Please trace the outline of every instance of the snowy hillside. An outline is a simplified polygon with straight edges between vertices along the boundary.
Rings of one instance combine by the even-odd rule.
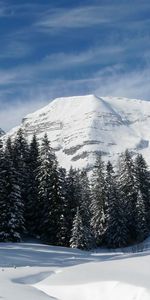
[[[11,244],[11,243],[0,244],[0,299],[11,300],[24,300],[28,299],[45,300],[51,299],[60,300],[78,300],[82,299],[87,300],[146,300],[150,299],[150,291],[149,284],[150,270],[149,266],[150,262],[150,241],[149,239],[143,244],[130,248],[117,250],[114,252],[110,250],[103,250],[95,252],[87,252],[65,248],[48,246],[40,244],[30,243]]]
[[[85,96],[81,96],[56,99],[45,107],[33,113],[26,116],[23,120],[21,126],[25,132],[26,136],[30,139],[32,134],[35,132],[40,140],[46,131],[53,147],[56,151],[57,156],[60,164],[68,169],[71,165],[75,167],[86,167],[90,168],[93,164],[95,159],[95,153],[100,152],[102,153],[104,159],[116,159],[119,153],[128,148],[134,152],[140,151],[145,157],[150,165],[149,145],[150,137],[150,102],[142,100],[130,99],[124,98],[104,97],[100,98],[93,95],[89,95]],[[6,135],[14,136],[18,128],[15,128]]]

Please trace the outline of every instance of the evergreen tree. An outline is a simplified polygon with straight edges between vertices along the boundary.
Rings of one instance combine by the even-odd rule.
[[[136,239],[135,217],[136,204],[138,191],[138,182],[137,182],[135,166],[132,157],[131,159],[131,155],[127,149],[123,155],[122,153],[122,155],[119,162],[118,185],[119,186],[120,198],[123,199],[124,203],[124,211],[127,222],[128,229],[131,241]]]
[[[0,241],[5,241],[7,238],[7,202],[5,197],[4,196],[5,177],[4,174],[4,154],[2,146],[2,142],[0,138]]]
[[[105,219],[106,211],[106,185],[105,180],[104,163],[102,160],[101,156],[97,156],[96,164],[94,168],[92,179],[92,197],[91,210],[92,212],[91,225],[96,242],[98,246],[102,244],[106,228],[106,217]]]
[[[1,223],[0,236],[0,240],[7,241],[19,241],[21,238],[21,234],[23,233],[24,227],[23,209],[23,205],[21,197],[20,189],[17,182],[17,174],[13,164],[12,155],[10,151],[10,147],[11,143],[10,139],[7,140],[3,161],[3,184],[2,188],[3,198],[3,222]]]
[[[27,211],[28,199],[29,179],[29,170],[28,166],[29,152],[28,144],[24,136],[22,129],[19,129],[16,136],[13,146],[13,158],[14,166],[17,172],[18,176],[18,182],[20,189],[21,193],[21,197],[23,201],[24,205],[24,217],[26,221],[26,226],[27,224]]]
[[[64,184],[62,173],[62,171],[58,168],[58,164],[55,156],[55,161],[53,165],[52,171],[51,182],[51,195],[52,199],[51,212],[51,237],[53,233],[53,240],[52,242],[56,245],[63,245],[64,240],[64,236],[66,240],[66,238],[65,231],[67,234],[66,229],[66,221],[65,208],[66,202],[65,195],[65,191],[63,190]]]
[[[82,219],[83,225],[86,230],[88,234],[89,240],[89,244],[88,248],[93,247],[95,243],[94,241],[94,237],[92,233],[91,224],[91,192],[89,180],[87,174],[88,173],[84,170],[83,169],[80,173],[79,179],[81,188],[81,197],[79,202],[80,212]]]
[[[29,148],[28,163],[28,192],[26,202],[26,226],[28,231],[31,235],[35,235],[38,234],[38,226],[40,211],[39,213],[38,193],[38,180],[37,176],[40,163],[39,152],[39,145],[37,141],[36,135],[34,134]]]
[[[38,172],[39,190],[39,204],[41,213],[40,220],[40,224],[39,226],[42,239],[47,242],[55,245],[59,243],[58,239],[60,227],[61,205],[61,189],[59,180],[58,167],[56,157],[50,145],[47,135],[45,135],[42,142],[41,151],[41,162],[40,167]]]
[[[142,155],[140,154],[139,153],[136,157],[135,161],[136,175],[138,183],[138,187],[141,192],[145,207],[146,220],[148,229],[150,230],[150,175],[148,169],[148,167]]]
[[[89,237],[89,232],[87,231],[87,227],[83,225],[82,217],[78,206],[73,222],[72,233],[70,241],[70,247],[74,248],[85,249],[89,249],[91,246],[91,234]]]
[[[107,200],[106,221],[106,228],[105,239],[107,246],[114,248],[119,247],[126,246],[128,241],[128,236],[127,223],[125,218],[124,209],[124,204],[118,192],[115,175],[113,168],[110,162],[109,161],[107,165],[106,180],[106,192]]]
[[[67,242],[69,245],[70,236],[71,238],[71,233],[73,222],[73,220],[75,216],[77,208],[79,205],[79,204],[81,197],[81,188],[79,180],[79,171],[74,169],[71,167],[67,175],[66,180],[66,186],[67,190],[66,194],[67,208],[67,216],[66,214],[67,219],[66,219],[68,226],[68,235]]]
[[[91,202],[91,192],[90,185],[86,170],[82,170],[79,175],[79,179],[81,192],[80,193],[81,195],[79,201],[80,206],[83,219],[83,221],[85,224],[89,224],[91,216],[91,210],[90,212]]]
[[[109,216],[109,212],[108,207],[109,209],[109,204],[111,201],[111,192],[115,192],[116,184],[115,186],[116,182],[116,178],[114,170],[112,165],[110,161],[108,161],[106,167],[106,175],[105,179],[106,189],[106,199],[105,204],[106,210],[105,210],[106,226],[106,232],[107,230]]]
[[[146,218],[146,214],[144,201],[143,196],[140,190],[138,193],[138,195],[136,205],[136,214],[135,218],[136,222],[136,227],[137,241],[140,242],[144,240],[148,235],[148,231]]]
[[[60,193],[61,199],[61,204],[60,202],[61,207],[61,211],[59,223],[58,240],[60,246],[69,246],[68,241],[68,225],[69,227],[68,220],[68,216],[70,212],[69,211],[69,205],[67,197],[67,188],[66,175],[66,171],[64,168],[60,168],[58,169],[59,175],[59,183],[61,190],[61,195]]]

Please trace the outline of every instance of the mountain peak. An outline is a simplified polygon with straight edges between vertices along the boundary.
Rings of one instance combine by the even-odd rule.
[[[101,153],[106,161],[109,159],[115,160],[121,152],[128,148],[134,152],[141,151],[146,157],[149,150],[150,132],[150,102],[141,100],[131,99],[116,97],[101,97],[94,95],[88,95],[84,96],[79,96],[56,98],[46,106],[33,113],[27,115],[24,119],[20,127],[24,130],[25,134],[28,138],[30,140],[33,133],[36,133],[39,140],[41,140],[46,131],[52,146],[55,150],[59,161],[61,165],[68,169],[71,165],[77,168],[81,168],[85,167],[90,169],[94,164],[96,153]],[[14,137],[17,131],[18,127],[7,134],[8,135]]]

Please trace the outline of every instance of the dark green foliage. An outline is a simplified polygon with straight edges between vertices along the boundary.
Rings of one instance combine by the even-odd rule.
[[[130,239],[132,240],[136,239],[135,217],[135,210],[137,198],[138,190],[138,182],[137,180],[135,166],[132,158],[131,155],[127,149],[124,154],[123,153],[121,157],[119,163],[118,185],[119,188],[120,198],[124,203],[124,207],[125,217],[127,221],[128,231],[129,231]]]
[[[87,249],[87,250],[91,248],[91,236],[87,227],[83,224],[82,215],[80,211],[79,207],[78,207],[75,215],[73,220],[73,224],[71,237],[70,242],[70,247],[75,248],[83,249]]]
[[[69,244],[69,241],[71,237],[71,232],[73,224],[73,220],[75,216],[78,205],[79,207],[79,203],[81,196],[81,186],[79,180],[79,171],[76,170],[71,167],[67,175],[66,180],[66,194],[67,210],[66,219],[68,226],[68,233],[67,244]]]
[[[115,175],[113,169],[113,168],[110,162],[109,161],[107,165],[106,180],[106,190],[107,202],[106,223],[106,227],[105,240],[108,247],[112,247],[113,248],[126,246],[128,241],[128,236],[127,223],[125,218],[124,209],[124,203],[120,197],[119,198],[119,193],[117,187]]]
[[[20,241],[24,233],[29,235],[38,236],[47,243],[55,245],[76,247],[82,249],[89,249],[95,246],[122,247],[137,241],[141,241],[148,235],[150,228],[150,177],[146,163],[142,155],[137,155],[134,163],[129,150],[125,151],[120,158],[118,171],[114,172],[112,165],[108,162],[106,169],[101,157],[97,157],[95,166],[90,182],[85,170],[80,171],[72,168],[67,173],[65,169],[59,167],[55,154],[46,135],[44,137],[39,147],[35,134],[30,144],[28,144],[21,129],[17,133],[15,140],[12,143],[10,138],[6,141],[4,150],[0,140],[0,241]]]
[[[60,193],[61,198],[60,207],[60,215],[59,224],[59,228],[57,236],[59,245],[62,246],[69,246],[68,227],[69,229],[68,217],[70,213],[69,208],[68,200],[67,195],[67,190],[66,171],[64,168],[60,168],[58,169],[59,175],[59,182],[61,194]]]
[[[136,238],[138,242],[140,242],[144,240],[148,235],[148,230],[146,218],[146,213],[144,200],[142,194],[140,190],[138,193],[136,205],[136,213],[135,217],[136,223]]]
[[[56,157],[52,149],[48,140],[47,135],[45,135],[42,142],[41,151],[41,162],[38,173],[38,179],[39,185],[38,189],[39,195],[38,194],[39,199],[40,215],[40,222],[39,226],[40,230],[41,238],[46,242],[54,244],[60,244],[58,239],[60,228],[60,218],[62,210],[63,193],[61,188],[60,179]]]
[[[28,186],[26,202],[26,226],[27,230],[31,235],[35,235],[39,234],[38,230],[39,214],[38,190],[38,177],[37,177],[40,164],[39,149],[39,145],[36,138],[36,135],[34,135],[31,142],[29,147],[28,162]]]
[[[150,229],[150,175],[148,169],[148,167],[142,155],[140,154],[139,153],[136,157],[135,162],[136,178],[137,176],[138,187],[140,191],[141,192],[145,207],[145,216],[148,228]]]
[[[93,174],[92,181],[92,194],[91,213],[92,211],[91,225],[93,233],[96,243],[98,246],[102,244],[106,228],[106,186],[104,168],[104,164],[101,157],[102,156],[98,156],[96,162]]]
[[[29,154],[29,147],[24,135],[22,129],[19,129],[16,136],[15,140],[13,144],[13,158],[14,166],[18,175],[18,184],[20,188],[21,193],[21,197],[23,201],[24,205],[24,217],[26,221],[27,219],[27,213],[28,199],[29,179],[29,168],[28,164]],[[25,227],[27,227],[27,223],[26,222]]]
[[[0,227],[0,240],[3,241],[20,241],[21,237],[21,233],[22,234],[24,230],[24,226],[23,207],[24,207],[23,202],[21,196],[20,189],[18,183],[17,173],[14,167],[11,150],[11,143],[10,138],[7,142],[4,154],[3,155],[3,160],[2,165],[3,163],[2,178],[2,185],[1,196],[2,194],[1,201],[1,209],[0,216],[1,214]]]

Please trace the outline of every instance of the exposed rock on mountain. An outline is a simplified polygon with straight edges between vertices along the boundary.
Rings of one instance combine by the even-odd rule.
[[[80,96],[61,98],[56,99],[51,102],[45,107],[33,113],[28,115],[24,118],[20,127],[24,130],[26,136],[30,139],[33,133],[37,134],[38,139],[42,138],[45,132],[47,133],[52,145],[56,152],[60,164],[68,169],[72,165],[75,167],[80,168],[85,167],[90,169],[93,165],[96,153],[101,153],[106,160],[111,159],[115,160],[119,154],[127,148],[128,148],[134,152],[142,152],[142,153],[150,164],[150,153],[149,149],[150,133],[150,102],[141,100],[111,97],[99,97],[92,95],[88,95],[86,96]],[[10,131],[7,135],[14,137],[18,129],[18,127]]]

